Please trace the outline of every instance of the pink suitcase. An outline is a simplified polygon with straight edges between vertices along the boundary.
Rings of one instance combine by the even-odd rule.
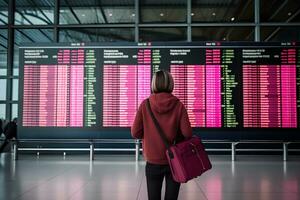
[[[169,163],[173,177],[176,182],[185,183],[190,180],[202,174],[208,170],[212,168],[211,163],[205,150],[200,138],[194,135],[192,138],[171,146],[166,152]]]

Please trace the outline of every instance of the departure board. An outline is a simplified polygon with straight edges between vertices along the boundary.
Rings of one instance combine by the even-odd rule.
[[[94,131],[88,137],[102,137],[93,135],[98,132],[128,131],[132,124],[136,113],[142,101],[151,95],[151,81],[154,72],[160,69],[169,70],[174,80],[174,89],[173,93],[186,107],[192,127],[196,130],[251,130],[298,129],[300,125],[300,54],[299,43],[294,42],[276,43],[232,42],[154,43],[90,43],[30,44],[20,47],[20,77],[19,108],[20,130],[33,131],[37,128],[49,128],[49,130],[73,130],[85,137],[79,130]]]
[[[171,58],[172,58],[171,63],[189,63],[185,65],[183,64],[170,64],[170,71],[173,76],[175,84],[174,94],[183,102],[187,109],[192,127],[213,127],[217,128],[226,127],[235,127],[239,126],[237,117],[236,110],[232,97],[233,93],[237,86],[237,81],[235,76],[227,66],[232,63],[233,54],[233,50],[229,49],[192,49],[185,49],[183,50],[170,50]],[[198,59],[196,59],[198,53]]]
[[[120,50],[104,50],[103,53],[103,127],[130,127],[134,119],[137,110],[140,103],[150,95],[151,63],[151,50],[144,50],[142,49],[138,50],[137,55],[131,55],[132,52],[127,49]],[[133,62],[127,58],[136,56],[137,62]]]
[[[96,59],[95,50],[83,49],[47,49],[47,52],[43,49],[31,49],[29,50],[24,50],[23,83],[23,94],[22,99],[23,103],[22,114],[22,125],[26,127],[91,127],[96,125],[96,115],[95,92],[96,76],[95,78]]]
[[[290,48],[288,49],[283,49],[279,52],[273,51],[268,51],[264,49],[248,49],[243,50],[243,94],[244,116],[244,127],[272,127],[297,128],[297,113],[296,66],[296,48]],[[299,76],[298,78],[298,85],[299,83]]]

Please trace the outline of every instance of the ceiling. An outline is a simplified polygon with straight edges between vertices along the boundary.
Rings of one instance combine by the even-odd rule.
[[[136,15],[135,10],[134,0],[86,0],[82,1],[76,0],[60,0],[60,14],[59,19],[61,24],[134,24]],[[191,17],[193,23],[219,23],[254,22],[254,0],[192,0]],[[140,17],[139,22],[145,24],[152,23],[154,27],[159,23],[187,23],[187,7],[186,0],[140,0]],[[16,0],[16,4],[15,25],[45,25],[54,23],[54,4],[55,0]],[[260,22],[300,22],[300,5],[299,0],[261,0],[260,4],[261,15]],[[206,40],[213,38],[212,35],[217,39],[234,40],[252,40],[254,34],[253,27],[229,27],[225,28],[207,27],[202,28],[192,27],[192,37],[196,40]],[[94,29],[61,30],[65,33],[60,34],[67,40],[71,40],[72,37],[77,38],[86,38],[86,40],[112,40],[127,40],[131,41],[134,36],[134,29],[130,28],[124,29]],[[171,30],[163,27],[162,28],[140,28],[140,36],[142,40],[154,38],[177,39],[186,38],[186,28],[175,27]],[[19,31],[15,36],[15,41],[32,40],[40,40],[51,41],[53,36],[53,31],[48,30],[41,30],[28,29]],[[280,27],[261,27],[261,31],[262,39],[270,40],[281,32],[293,30]],[[0,0],[0,26],[7,24],[7,14],[8,0]],[[7,34],[4,29],[0,34],[0,41],[1,47],[6,46],[7,40]],[[295,38],[299,37],[299,31],[292,29],[297,32]],[[289,35],[281,33],[286,37]]]

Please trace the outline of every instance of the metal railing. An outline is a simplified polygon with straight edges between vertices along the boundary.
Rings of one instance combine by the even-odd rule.
[[[122,151],[135,152],[135,160],[138,161],[140,156],[140,151],[143,151],[140,147],[141,141],[134,139],[19,139],[15,140],[12,140],[13,146],[13,156],[16,161],[18,158],[18,151],[37,151],[38,156],[40,151],[63,151],[65,155],[65,151],[89,151],[90,161],[94,160],[95,156],[95,151]],[[300,143],[300,140],[287,141],[275,140],[239,140],[235,141],[231,140],[203,140],[202,142],[205,144],[229,144],[231,148],[207,148],[206,151],[231,151],[231,160],[235,161],[237,156],[236,152],[239,151],[282,151],[283,155],[283,161],[288,161],[288,145],[294,143]],[[34,147],[36,148],[28,147],[19,147],[20,144],[26,144],[24,143],[37,144],[88,144],[87,148],[55,148],[45,147],[47,148],[39,147]],[[281,144],[283,149],[257,149],[253,148],[245,149],[237,149],[239,144]],[[134,144],[135,148],[106,148],[95,148],[95,144]],[[299,149],[295,149],[299,151]]]

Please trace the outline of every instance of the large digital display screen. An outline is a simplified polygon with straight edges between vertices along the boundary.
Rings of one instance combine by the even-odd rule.
[[[151,50],[138,49],[137,52],[131,51],[127,49],[113,49],[111,50],[103,49],[103,71],[102,75],[103,79],[102,81],[103,85],[102,96],[103,101],[102,108],[103,109],[102,116],[102,127],[130,127],[135,117],[136,112],[140,103],[150,95],[151,65]]]
[[[101,132],[108,134],[115,131],[128,132],[140,103],[151,94],[151,81],[153,73],[161,68],[170,71],[174,79],[174,89],[173,94],[178,97],[187,109],[191,124],[194,130],[213,130],[222,134],[222,130],[247,130],[251,131],[272,129],[281,130],[286,129],[296,131],[300,126],[300,53],[299,44],[295,42],[287,43],[224,42],[203,42],[201,43],[115,43],[87,44],[83,43],[57,44],[31,44],[20,47],[20,95],[19,114],[21,135],[25,136],[25,132],[38,132],[41,136],[44,130],[52,130],[54,139],[56,134],[63,134],[63,130],[70,133],[68,137],[72,137],[72,131],[84,138],[84,132],[93,131],[93,133],[87,134],[88,138],[101,138]]]
[[[95,97],[96,77],[95,78],[96,59],[95,50],[75,49],[44,49],[34,49],[24,50],[23,78],[22,112],[20,113],[22,116],[22,126],[27,127],[90,127],[95,126],[97,122]]]

